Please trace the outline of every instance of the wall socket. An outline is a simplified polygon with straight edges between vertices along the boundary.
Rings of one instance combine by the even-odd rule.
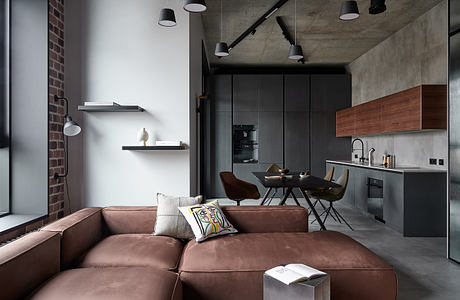
[[[437,163],[437,159],[431,158],[429,160],[429,164],[432,165],[436,165]]]
[[[439,159],[438,162],[438,164],[442,166],[443,164],[444,166],[444,159]]]

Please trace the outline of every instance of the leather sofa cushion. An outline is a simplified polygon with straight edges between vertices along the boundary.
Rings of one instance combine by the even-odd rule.
[[[60,270],[60,238],[59,234],[50,232],[33,232],[0,248],[0,299],[8,300],[9,299],[21,299]]]
[[[171,272],[152,269],[153,268],[83,268],[81,269],[73,269],[62,272],[58,274],[47,282],[30,296],[30,299],[39,300],[60,300],[64,299],[69,300],[103,300],[107,299],[116,300],[182,300],[182,289],[180,281],[177,274]]]
[[[238,234],[231,236],[220,237],[201,243],[190,241],[185,247],[179,268],[181,279],[184,285],[184,294],[187,299],[237,300],[242,299],[262,299],[263,291],[263,275],[264,271],[281,264],[302,263],[324,271],[331,276],[331,298],[336,300],[343,299],[396,299],[397,287],[396,275],[393,268],[369,250],[349,237],[340,233],[331,231],[323,231],[308,233],[280,233]]]
[[[135,206],[131,207],[127,206],[115,206],[111,207],[107,207],[103,209],[102,214],[107,228],[110,234],[153,233],[156,220],[156,215],[157,207],[151,206]]]
[[[121,234],[109,236],[97,244],[84,255],[81,260],[80,267],[139,267],[146,266],[166,270],[176,270],[178,265],[183,246],[181,241],[170,237],[160,236],[154,236],[150,234]]]
[[[222,210],[230,222],[236,227],[239,232],[251,233],[274,232],[308,232],[308,214],[306,209],[302,207],[292,206],[285,206],[281,207],[273,206],[221,206]],[[156,215],[157,207],[151,206],[125,207],[120,206],[116,207],[108,207],[103,209],[102,214],[109,234],[144,233],[153,233],[156,220]]]
[[[102,238],[102,219],[101,212],[102,208],[96,207],[91,207],[89,208],[85,208],[48,225],[41,229],[41,231],[57,232],[61,234],[61,268],[64,269],[70,267],[78,257],[95,244]]]

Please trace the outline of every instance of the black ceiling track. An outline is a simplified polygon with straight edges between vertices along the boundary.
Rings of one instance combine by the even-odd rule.
[[[282,33],[287,41],[292,45],[296,44],[295,43],[295,41],[292,36],[289,32],[287,27],[283,20],[279,15],[278,17],[277,15],[276,20],[282,31]],[[303,58],[299,59],[298,62],[300,62],[303,64],[305,64],[305,59]]]
[[[233,42],[229,45],[229,50],[233,49],[239,43],[250,34],[255,34],[257,27],[259,26],[287,2],[290,0],[280,0],[271,8],[265,13],[252,25],[244,32]]]

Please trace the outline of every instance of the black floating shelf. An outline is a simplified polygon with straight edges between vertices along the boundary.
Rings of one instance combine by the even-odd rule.
[[[187,148],[183,145],[181,146],[122,146],[122,150],[142,151],[162,150],[184,150]]]
[[[78,110],[80,111],[93,112],[141,112],[145,111],[145,109],[139,106],[135,105],[120,105],[116,106],[78,106]]]

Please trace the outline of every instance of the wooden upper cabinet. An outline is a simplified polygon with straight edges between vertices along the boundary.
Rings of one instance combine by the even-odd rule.
[[[336,117],[336,136],[339,137],[408,131],[430,130],[437,129],[447,129],[447,85],[422,85],[407,90],[337,112]]]

